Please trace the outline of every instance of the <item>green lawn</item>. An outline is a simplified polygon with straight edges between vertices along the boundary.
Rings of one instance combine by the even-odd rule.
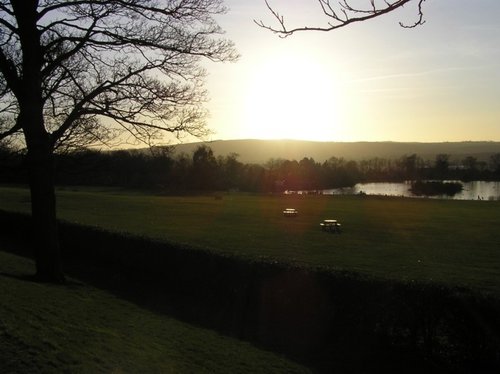
[[[192,326],[164,315],[159,315],[105,292],[73,280],[66,285],[41,284],[30,281],[26,275],[34,273],[34,264],[29,260],[1,251],[4,245],[0,240],[0,373],[189,373],[308,373],[308,369],[287,360],[273,353],[258,349],[247,343],[223,336],[213,331]]]
[[[60,189],[58,193],[59,217],[64,220],[102,227],[106,229],[133,233],[251,258],[262,257],[308,266],[316,266],[357,271],[376,276],[408,280],[415,279],[467,286],[500,294],[500,201],[461,201],[350,196],[279,196],[228,194],[219,199],[209,196],[191,196],[175,197],[108,189]],[[16,188],[0,187],[0,209],[29,212],[29,191]],[[319,222],[327,217],[341,220],[343,232],[340,236],[323,232],[319,229]],[[283,217],[282,210],[289,207],[299,209],[298,217]]]

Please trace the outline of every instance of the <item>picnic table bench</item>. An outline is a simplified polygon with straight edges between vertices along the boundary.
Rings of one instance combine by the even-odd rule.
[[[340,233],[341,225],[337,220],[333,219],[326,219],[322,222],[321,221],[320,226],[323,231],[326,231]]]
[[[283,211],[283,215],[286,216],[297,216],[298,212],[296,209],[292,208],[287,208]]]

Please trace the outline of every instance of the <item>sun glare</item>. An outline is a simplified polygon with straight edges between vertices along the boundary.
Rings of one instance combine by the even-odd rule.
[[[333,76],[321,63],[305,56],[296,55],[292,56],[279,56],[268,59],[256,67],[250,79],[245,104],[245,125],[247,133],[253,138],[272,139],[335,140],[342,138],[342,119],[340,98],[338,85]]]

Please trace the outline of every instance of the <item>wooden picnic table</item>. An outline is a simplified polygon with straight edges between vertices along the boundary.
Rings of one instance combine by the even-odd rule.
[[[319,223],[323,231],[326,231],[340,233],[341,224],[335,219],[327,219],[323,220],[323,222]]]
[[[283,211],[283,215],[286,216],[295,216],[299,213],[298,212],[296,209],[292,208],[287,208]]]

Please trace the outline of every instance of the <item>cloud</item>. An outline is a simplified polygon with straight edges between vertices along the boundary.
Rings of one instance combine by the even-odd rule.
[[[481,70],[487,68],[486,66],[465,66],[463,67],[450,67],[420,71],[409,72],[390,74],[380,75],[364,78],[356,79],[351,82],[355,82],[353,83],[376,81],[389,80],[403,78],[410,78],[426,76],[439,74],[444,74],[454,72],[470,71],[474,71]]]

